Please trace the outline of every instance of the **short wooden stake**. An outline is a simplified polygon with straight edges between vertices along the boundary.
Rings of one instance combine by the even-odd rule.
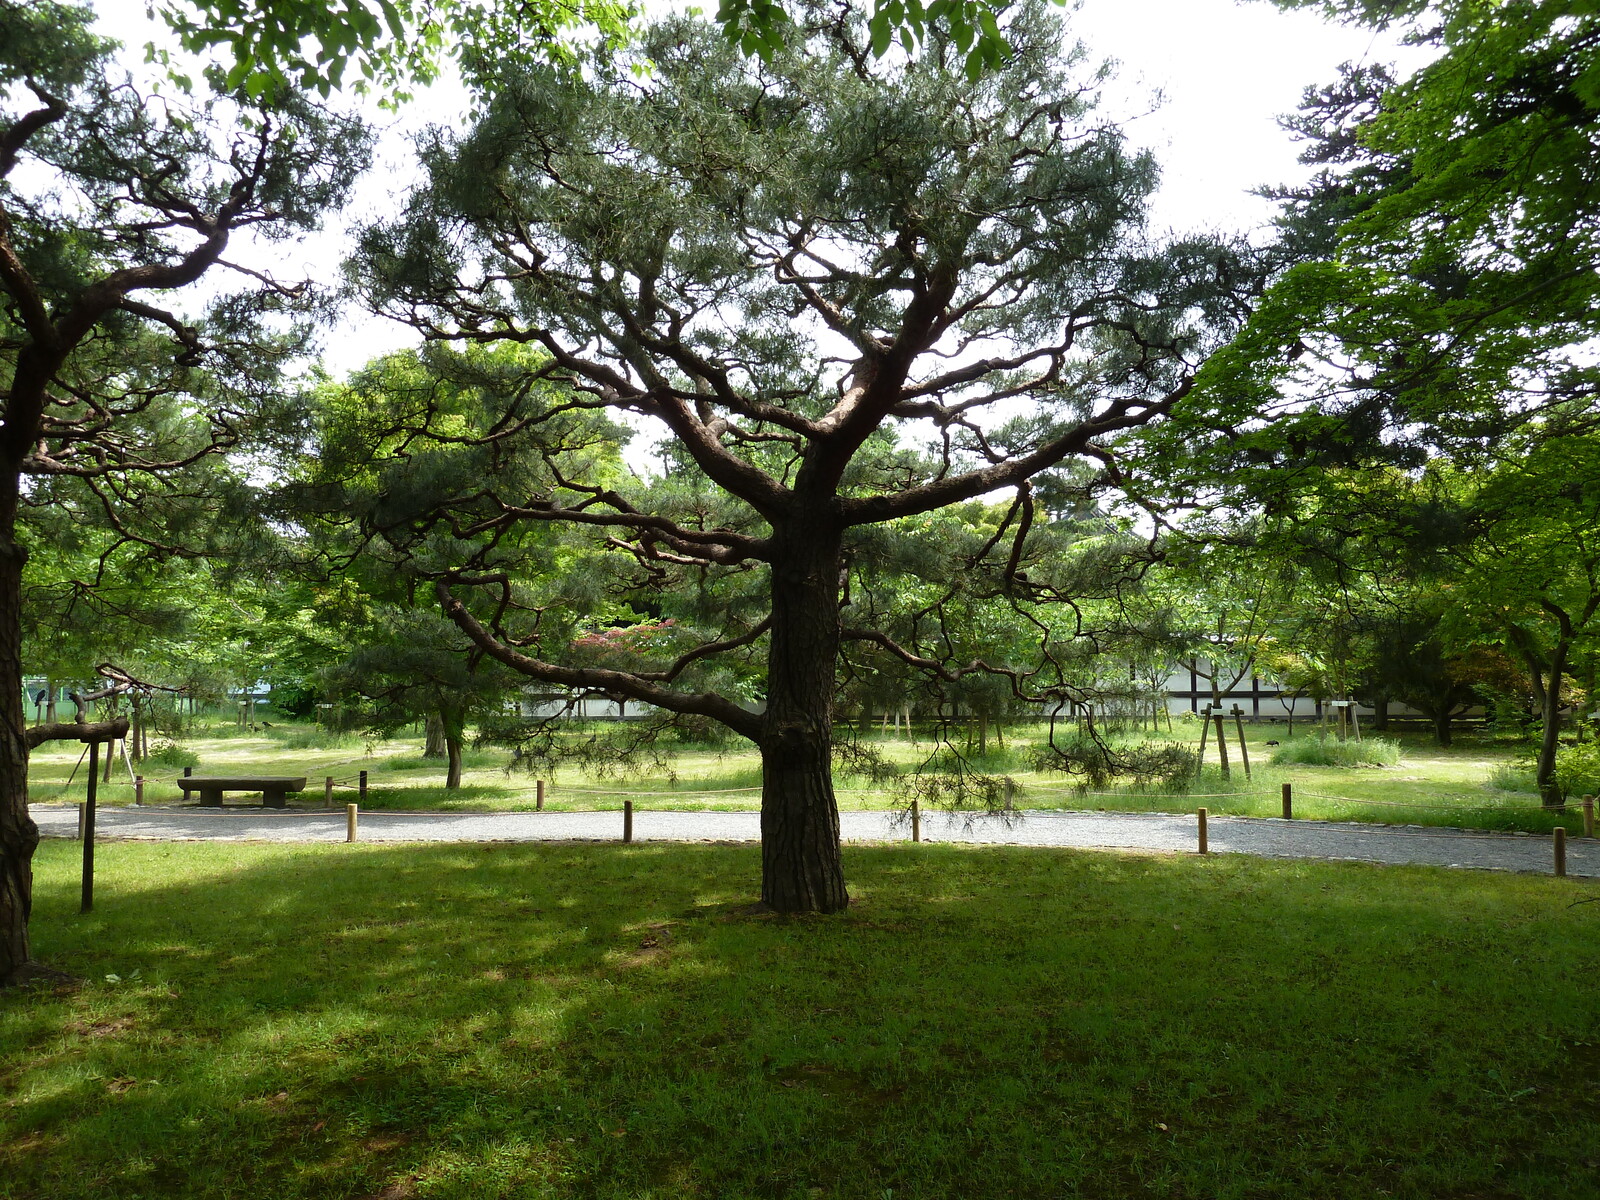
[[[1566,873],[1566,831],[1564,827],[1559,826],[1554,829],[1553,847],[1554,851],[1554,874],[1559,877],[1564,877]]]
[[[544,810],[546,791],[546,782],[542,779],[536,780],[536,811],[540,811]]]
[[[915,843],[921,842],[920,811],[919,802],[913,798],[910,805],[911,819],[911,840]]]
[[[1242,708],[1237,704],[1233,704],[1231,712],[1234,717],[1243,768],[1247,780],[1251,779],[1251,771],[1242,719]]]
[[[183,769],[183,775],[186,779],[192,776],[193,768],[186,765]]]
[[[82,802],[77,803],[77,828],[75,839],[81,842],[84,840],[85,827],[86,823],[86,804]]]
[[[1293,820],[1292,801],[1292,785],[1286,782],[1281,785],[1282,813],[1283,820]]]
[[[1198,853],[1203,854],[1208,854],[1208,835],[1207,824],[1208,812],[1206,807],[1201,807],[1197,809],[1198,832]]]
[[[367,800],[368,794],[368,773],[365,769],[359,772],[359,802],[364,804]]]
[[[355,843],[358,838],[358,814],[359,808],[358,804],[348,804],[346,808],[347,822],[347,843]]]
[[[144,804],[144,778],[141,774],[135,777],[135,806]]]
[[[627,844],[633,842],[633,805],[631,800],[625,800],[623,811],[623,842]]]
[[[1595,837],[1595,797],[1591,795],[1585,795],[1582,800],[1583,824],[1584,836],[1591,839]]]
[[[333,802],[335,781],[333,776],[325,776],[324,793],[324,807],[331,809],[333,806]]]

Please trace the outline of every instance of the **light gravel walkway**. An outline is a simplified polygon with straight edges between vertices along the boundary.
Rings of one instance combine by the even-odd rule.
[[[1554,868],[1551,836],[1312,821],[1212,816],[1207,824],[1211,852],[1548,873]],[[1051,811],[1022,813],[1013,820],[925,813],[921,836],[927,841],[1193,852],[1197,846],[1194,815]],[[97,835],[122,839],[302,842],[343,842],[347,831],[344,811],[169,808],[103,808],[97,812]],[[360,814],[359,835],[363,842],[619,841],[622,834],[622,812],[417,813],[372,811]],[[754,812],[671,812],[635,810],[635,841],[759,841],[759,815]],[[909,825],[884,812],[841,813],[842,837],[852,843],[908,840]],[[29,810],[45,836],[72,838],[76,833],[77,807],[37,805]],[[1600,877],[1600,839],[1568,838],[1567,871],[1572,876]]]

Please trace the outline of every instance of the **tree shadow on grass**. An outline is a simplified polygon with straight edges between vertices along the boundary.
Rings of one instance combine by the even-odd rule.
[[[759,857],[755,847],[585,846],[114,846],[103,853],[95,914],[75,918],[74,846],[42,850],[35,936],[40,955],[90,981],[72,994],[0,1002],[0,1175],[31,1195],[863,1196],[1406,1194],[1498,1187],[1507,1195],[1580,1195],[1559,1155],[1584,1152],[1586,1088],[1557,1049],[1568,1023],[1596,1010],[1580,980],[1600,966],[1598,925],[1562,908],[1553,881],[1513,879],[1467,884],[1437,871],[950,847],[847,848],[859,901],[841,918],[782,918],[750,911]]]

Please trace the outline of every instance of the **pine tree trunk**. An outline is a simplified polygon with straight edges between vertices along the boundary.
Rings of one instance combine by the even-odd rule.
[[[431,759],[443,758],[447,756],[447,750],[443,720],[436,712],[426,715],[424,729],[425,741],[422,753],[424,758]]]
[[[831,777],[832,730],[836,665],[840,642],[839,607],[840,535],[820,513],[814,518],[798,517],[774,532],[772,625],[769,646],[767,707],[759,742],[763,767],[762,819],[763,903],[779,912],[839,912],[848,905],[840,851],[838,810]]]
[[[24,735],[25,721],[22,705],[22,672],[20,640],[21,576],[26,553],[13,539],[17,477],[9,476],[9,497],[0,498],[0,986],[19,980],[31,959],[28,926],[31,909],[31,860],[39,839],[38,829],[27,812],[28,751]]]
[[[446,743],[448,763],[446,789],[457,789],[461,786],[462,754],[462,743],[460,737],[446,737]]]
[[[1437,744],[1442,748],[1449,748],[1452,744],[1452,722],[1449,708],[1442,708],[1435,711],[1434,720]]]

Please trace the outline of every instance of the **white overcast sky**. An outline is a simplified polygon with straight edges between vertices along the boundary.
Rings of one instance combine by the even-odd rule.
[[[1400,61],[1405,68],[1419,65],[1417,54],[1367,31],[1331,25],[1309,11],[1285,13],[1263,0],[1087,0],[1068,16],[1069,34],[1085,43],[1093,60],[1114,59],[1120,67],[1105,91],[1104,112],[1126,119],[1130,139],[1155,151],[1163,170],[1163,184],[1153,206],[1156,225],[1184,230],[1209,227],[1240,231],[1264,225],[1270,216],[1270,205],[1249,192],[1260,185],[1301,180],[1308,172],[1295,161],[1300,149],[1276,122],[1295,108],[1305,86],[1331,80],[1343,61]],[[432,122],[456,123],[462,96],[456,89],[423,94],[401,115],[373,114],[388,130],[380,145],[378,164],[352,199],[349,216],[360,221],[390,210],[410,175],[409,131]],[[411,340],[408,329],[356,315],[326,339],[325,363],[338,374]],[[337,232],[298,249],[272,248],[275,272],[285,279],[303,273],[330,279],[344,250]],[[145,18],[145,0],[94,0],[103,31],[136,50],[162,33]]]

